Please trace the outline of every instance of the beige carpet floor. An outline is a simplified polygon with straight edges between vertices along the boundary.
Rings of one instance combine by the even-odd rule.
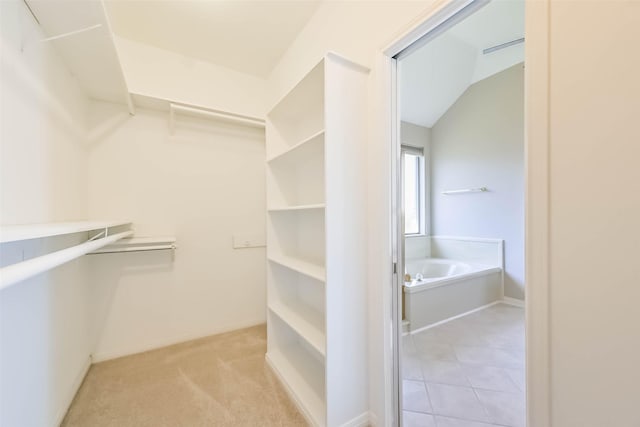
[[[305,426],[306,423],[264,361],[266,349],[266,325],[254,327],[183,343],[148,352],[96,364],[91,367],[62,424],[63,427],[99,427],[106,426],[129,427],[270,426]]]

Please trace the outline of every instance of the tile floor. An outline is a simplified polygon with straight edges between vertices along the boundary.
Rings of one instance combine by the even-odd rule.
[[[496,426],[525,427],[524,320],[524,309],[504,304],[498,304],[483,310],[413,335],[403,336],[403,413],[404,427],[491,427]]]

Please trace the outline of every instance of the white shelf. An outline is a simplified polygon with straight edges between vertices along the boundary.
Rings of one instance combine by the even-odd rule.
[[[269,136],[269,143],[267,149],[268,158],[283,152],[304,139],[324,128],[324,98],[325,94],[324,79],[324,61],[321,61],[271,110],[267,116],[267,132]]]
[[[324,379],[325,371],[324,366],[314,359],[300,346],[294,343],[288,345],[270,349],[266,356],[267,361],[286,388],[288,393],[298,404],[303,413],[314,426],[324,426],[326,422],[326,408],[324,394]]]
[[[324,142],[324,129],[322,129],[301,142],[294,145],[284,151],[277,154],[267,160],[268,163],[291,157],[293,161],[299,160],[300,157],[307,157],[311,154],[315,154],[313,145],[316,145]]]
[[[130,221],[80,221],[76,222],[63,222],[34,224],[14,225],[6,225],[0,226],[0,243],[5,243],[31,239],[42,238],[89,231],[122,226],[131,225]]]
[[[302,274],[322,282],[325,282],[325,268],[320,265],[314,264],[310,262],[281,254],[272,254],[268,256],[268,260],[288,268]]]
[[[300,303],[293,305],[273,301],[269,305],[269,309],[290,327],[308,343],[324,358],[325,356],[325,335],[323,331],[324,327],[324,316],[311,307]]]
[[[37,1],[27,0],[28,5],[48,38],[66,34],[70,35],[45,42],[54,44],[66,64],[90,98],[129,105],[130,112],[134,113],[126,82],[112,35],[109,19],[102,1],[77,1],[61,3],[54,1]],[[38,44],[41,40],[33,40],[28,43]]]
[[[325,208],[325,204],[311,204],[307,205],[301,205],[284,207],[270,208],[267,210],[270,212],[282,212],[297,211],[312,210],[323,209]]]

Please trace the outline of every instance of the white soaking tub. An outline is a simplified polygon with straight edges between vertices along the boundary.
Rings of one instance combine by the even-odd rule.
[[[477,264],[447,259],[426,258],[405,261],[405,273],[411,276],[411,280],[404,283],[405,303],[405,316],[409,323],[409,331],[413,332],[501,300],[503,291],[502,271],[500,267]]]

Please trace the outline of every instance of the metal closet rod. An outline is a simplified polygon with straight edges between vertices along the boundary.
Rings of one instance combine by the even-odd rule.
[[[0,290],[29,278],[54,268],[102,247],[108,244],[113,243],[123,238],[128,237],[133,235],[133,231],[131,230],[104,237],[96,240],[90,240],[84,243],[65,249],[54,252],[10,265],[0,269]]]
[[[172,102],[169,104],[170,108],[170,126],[172,133],[174,129],[175,113],[179,111],[207,116],[221,120],[234,122],[260,128],[265,128],[265,121],[261,119],[222,111],[205,109],[193,106],[178,104]]]

